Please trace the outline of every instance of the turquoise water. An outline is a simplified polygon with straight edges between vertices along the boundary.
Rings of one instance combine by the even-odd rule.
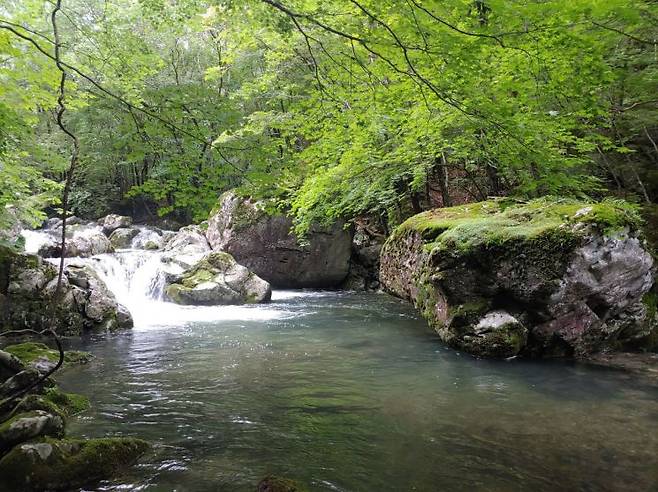
[[[84,340],[76,345],[97,355],[95,362],[59,375],[64,390],[89,394],[93,408],[72,421],[68,433],[81,436],[134,435],[154,442],[154,450],[118,480],[102,484],[97,490],[199,491],[250,490],[268,473],[293,478],[311,490],[358,491],[497,491],[524,490],[641,491],[658,490],[658,389],[621,373],[560,362],[484,361],[446,349],[407,304],[382,294],[316,293],[280,292],[268,306],[213,308],[180,308],[176,315],[152,306],[152,322],[141,322],[132,332]]]

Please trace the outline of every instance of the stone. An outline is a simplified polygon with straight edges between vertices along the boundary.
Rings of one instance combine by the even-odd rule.
[[[130,227],[132,224],[132,218],[128,216],[123,216],[115,214],[110,214],[102,219],[102,230],[104,234],[108,236],[117,229]]]
[[[205,254],[211,250],[210,246],[203,232],[196,226],[188,226],[182,228],[169,239],[164,246],[162,250],[173,255],[179,256]]]
[[[341,284],[348,274],[351,248],[351,237],[341,221],[335,222],[332,226],[322,227],[316,224],[312,225],[304,242],[300,242],[292,232],[293,223],[289,217],[281,214],[270,215],[265,212],[265,204],[243,199],[233,192],[227,192],[220,197],[218,207],[210,214],[206,236],[213,250],[226,252],[232,255],[237,261],[274,286],[284,288],[302,288],[306,287],[323,288],[335,287]]]
[[[16,445],[38,437],[48,436],[53,437],[62,437],[64,434],[64,422],[61,416],[57,415],[53,415],[41,410],[36,410],[31,412],[21,413],[0,424],[0,456]]]
[[[525,204],[496,200],[426,212],[410,218],[393,233],[382,248],[380,277],[387,291],[413,302],[445,342],[456,348],[479,356],[506,357],[517,355],[582,357],[642,340],[651,332],[648,310],[643,301],[653,282],[653,261],[642,240],[639,217],[631,207],[620,202],[586,203],[569,200],[540,199]]]
[[[3,492],[15,492],[52,490],[56,491],[76,489],[88,485],[92,485],[101,480],[113,478],[119,469],[134,464],[150,447],[145,441],[133,438],[79,439],[64,439],[58,440],[47,437],[38,442],[21,444],[16,446],[0,460],[0,475],[3,480]]]
[[[16,374],[5,381],[0,387],[0,395],[7,397],[13,395],[37,382],[41,377],[41,373],[37,370],[33,368],[26,368],[26,369]]]
[[[25,369],[25,366],[21,360],[10,352],[4,350],[0,350],[0,383],[4,382],[4,381]]]
[[[164,244],[163,237],[163,233],[161,230],[154,228],[150,228],[142,227],[132,242],[132,247],[136,249],[157,250],[161,248]]]
[[[61,292],[57,293],[57,267],[35,255],[25,254],[0,245],[0,325],[7,329],[33,329],[38,331],[55,327],[60,335],[79,334],[87,330],[111,330],[133,326],[126,309],[120,308],[113,294],[91,268],[71,262],[66,266],[62,280]]]
[[[204,305],[218,305],[268,302],[271,297],[271,290],[270,285],[243,266],[238,264],[231,255],[221,252],[214,252],[205,256],[191,268],[185,270],[179,275],[174,277],[166,289],[166,293],[169,299],[179,304]]]
[[[109,240],[111,244],[114,249],[126,249],[131,248],[132,242],[134,237],[139,236],[140,230],[136,228],[121,228],[113,231],[109,236]]]

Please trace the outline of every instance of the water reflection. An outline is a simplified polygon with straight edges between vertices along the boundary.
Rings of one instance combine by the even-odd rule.
[[[66,389],[91,394],[94,408],[71,425],[71,432],[89,436],[137,434],[159,444],[146,461],[119,482],[104,484],[102,490],[250,490],[268,472],[296,478],[314,490],[656,490],[658,486],[658,392],[613,372],[556,362],[483,361],[446,349],[405,304],[383,295],[293,292],[276,294],[273,304],[246,309],[259,315],[238,320],[231,309],[178,325],[140,325],[132,333],[82,342],[85,348],[99,355],[95,362],[61,376]]]

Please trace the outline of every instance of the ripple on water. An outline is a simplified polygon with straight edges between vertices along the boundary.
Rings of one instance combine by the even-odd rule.
[[[98,355],[94,363],[61,375],[65,389],[91,395],[93,409],[71,422],[71,433],[87,436],[140,435],[157,444],[152,454],[120,480],[103,485],[99,490],[252,490],[257,480],[270,473],[298,479],[314,490],[537,490],[649,491],[657,489],[658,449],[658,391],[608,371],[559,362],[483,361],[446,349],[407,305],[382,295],[293,292],[275,293],[273,304],[243,308],[171,308],[168,324],[139,325],[132,333],[87,341],[82,347]]]

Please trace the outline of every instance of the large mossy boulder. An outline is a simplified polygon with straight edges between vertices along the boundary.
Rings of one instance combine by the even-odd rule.
[[[271,296],[271,289],[268,283],[243,266],[238,264],[232,256],[223,252],[214,252],[207,255],[174,279],[166,288],[166,293],[169,299],[179,304],[198,305],[219,305],[269,302]]]
[[[348,275],[351,247],[351,236],[340,221],[329,227],[313,226],[308,233],[306,241],[302,244],[292,232],[293,223],[289,217],[281,214],[270,215],[264,209],[264,204],[244,199],[232,192],[227,192],[220,197],[218,207],[210,214],[206,236],[213,249],[229,253],[240,263],[274,286],[284,288],[300,288],[309,287],[322,288],[337,287]]]
[[[37,441],[21,444],[15,447],[0,460],[0,475],[3,486],[2,490],[8,492],[22,492],[51,490],[56,491],[78,488],[113,476],[122,468],[132,465],[148,450],[149,446],[145,441],[132,438],[113,438],[80,440],[74,439],[57,440],[49,438],[43,438]]]
[[[47,328],[53,328],[60,334],[79,334],[85,331],[110,331],[132,327],[132,319],[126,309],[116,302],[116,298],[94,271],[89,266],[70,264],[66,267],[60,292],[57,292],[57,270],[55,266],[37,256],[18,252],[10,248],[0,246],[0,325],[9,328],[19,329],[28,328],[40,331]]]
[[[429,211],[410,218],[397,229],[384,245],[381,257],[380,278],[387,291],[414,303],[445,342],[461,350],[484,357],[510,357],[520,354],[534,356],[583,356],[603,350],[615,349],[645,338],[650,331],[649,310],[643,300],[653,283],[653,262],[639,231],[641,220],[634,208],[623,202],[586,203],[568,200],[541,199],[525,203],[503,200],[494,200],[462,206]]]

